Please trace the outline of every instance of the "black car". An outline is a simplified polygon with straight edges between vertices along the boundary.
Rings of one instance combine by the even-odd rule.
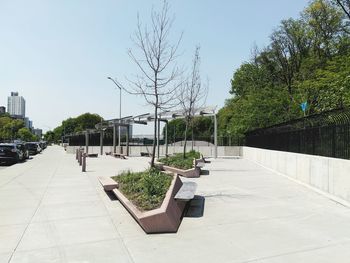
[[[26,143],[16,143],[18,149],[22,151],[23,152],[23,156],[22,161],[23,161],[29,158],[29,152],[25,144]]]
[[[24,154],[23,152],[17,144],[10,143],[8,144],[0,144],[0,163],[13,164],[18,162],[22,160],[24,160]]]
[[[39,153],[40,153],[41,149],[37,142],[29,142],[25,144],[26,147],[29,153],[29,155],[35,155]]]

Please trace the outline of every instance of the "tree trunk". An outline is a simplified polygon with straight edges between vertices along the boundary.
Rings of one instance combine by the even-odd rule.
[[[156,149],[157,133],[157,128],[158,118],[157,114],[158,110],[158,107],[155,107],[155,112],[154,129],[153,146],[152,151],[151,164],[151,168],[155,167],[154,165]]]
[[[193,152],[194,148],[194,129],[193,120],[191,121],[192,133],[191,135],[192,137],[191,149]]]
[[[184,141],[183,156],[184,160],[186,157],[186,152],[187,138],[188,124],[188,120],[186,120],[185,130]]]

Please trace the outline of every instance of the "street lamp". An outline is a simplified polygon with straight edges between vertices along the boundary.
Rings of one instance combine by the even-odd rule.
[[[110,80],[113,81],[114,84],[119,88],[120,92],[120,103],[119,107],[120,105],[119,112],[119,117],[118,134],[118,144],[120,152],[121,154],[121,128],[120,124],[121,120],[121,93],[122,89],[120,85],[112,78],[110,77],[106,77]]]

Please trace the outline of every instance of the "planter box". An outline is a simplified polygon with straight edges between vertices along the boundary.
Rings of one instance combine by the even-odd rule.
[[[170,233],[177,232],[179,226],[181,222],[182,215],[185,208],[186,202],[180,201],[175,200],[174,197],[181,187],[182,183],[180,179],[177,175],[174,175],[173,179],[160,208],[159,208],[144,212],[141,211],[130,201],[117,189],[113,189],[113,193],[116,195],[118,199],[134,218],[143,229],[147,233]]]
[[[196,178],[200,177],[201,170],[200,167],[197,167],[197,160],[194,159],[194,168],[188,169],[186,170],[174,167],[164,165],[164,164],[159,162],[155,162],[155,166],[159,169],[173,173],[188,178]]]
[[[165,171],[171,172],[182,176],[188,178],[196,178],[200,177],[201,169],[198,167],[193,168],[185,170],[177,168],[164,165],[162,165],[162,169]]]

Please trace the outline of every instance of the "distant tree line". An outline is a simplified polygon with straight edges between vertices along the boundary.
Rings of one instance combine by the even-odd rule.
[[[26,128],[23,120],[12,118],[9,114],[5,113],[6,114],[0,114],[0,142],[8,142],[19,139],[25,141],[37,141],[41,138],[39,138],[35,135],[27,128]]]
[[[62,124],[51,131],[46,132],[44,136],[45,140],[49,141],[50,142],[57,142],[62,139],[62,136],[82,131],[89,129],[95,129],[95,125],[100,122],[103,121],[103,118],[97,114],[85,113],[73,118],[72,117],[62,121]]]

